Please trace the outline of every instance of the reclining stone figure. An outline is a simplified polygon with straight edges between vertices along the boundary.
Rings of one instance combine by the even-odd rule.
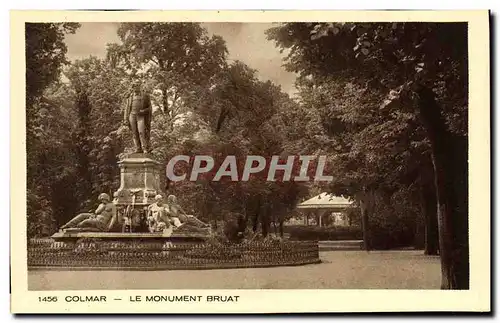
[[[182,227],[180,226],[187,225],[192,226],[196,228],[209,228],[210,225],[200,220],[194,216],[186,213],[178,203],[175,195],[169,195],[167,199],[168,211],[171,218],[171,222],[177,227]]]
[[[116,219],[116,207],[107,193],[101,193],[98,198],[100,203],[98,207],[94,213],[82,213],[78,215],[72,219],[60,228],[62,230],[74,229],[78,231],[109,231],[113,226]]]

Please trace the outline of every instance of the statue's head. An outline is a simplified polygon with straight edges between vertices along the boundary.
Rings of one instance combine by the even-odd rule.
[[[98,201],[103,202],[108,202],[110,201],[110,197],[109,195],[105,193],[101,193],[98,197]]]
[[[161,204],[163,201],[163,196],[159,194],[157,195],[156,195],[154,199],[157,204]]]
[[[143,85],[141,81],[142,80],[134,80],[132,83],[132,91],[137,93],[143,90]]]
[[[175,195],[169,195],[167,198],[167,202],[170,204],[175,204],[177,201],[177,199]]]

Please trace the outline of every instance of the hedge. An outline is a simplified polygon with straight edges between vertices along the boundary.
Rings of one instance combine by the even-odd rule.
[[[337,226],[321,227],[313,226],[296,225],[292,226],[284,226],[284,232],[290,234],[290,240],[305,241],[310,241],[314,240],[319,241],[348,240],[362,240],[363,237],[361,228],[357,226]]]
[[[28,269],[35,269],[105,269],[162,270],[195,269],[236,268],[303,265],[320,262],[318,242],[306,241],[302,242],[280,241],[250,241],[239,244],[213,244],[209,243],[193,244],[178,244],[167,241],[162,243],[152,242],[117,242],[97,240],[93,241],[90,239],[73,243],[67,242],[52,242],[40,239],[32,239],[28,245]]]
[[[348,240],[363,240],[363,236],[361,227],[327,227],[305,226],[288,226],[284,228],[284,232],[290,234],[289,240],[302,241],[325,241]],[[405,247],[411,247],[415,245],[415,234],[413,229],[402,225],[382,226],[375,223],[370,227],[371,247],[376,250],[386,250]]]

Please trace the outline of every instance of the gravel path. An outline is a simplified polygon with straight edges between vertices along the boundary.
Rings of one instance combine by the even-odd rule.
[[[438,257],[424,256],[422,251],[410,251],[377,251],[368,253],[363,251],[333,251],[321,252],[320,256],[323,262],[319,264],[291,267],[206,270],[152,271],[47,271],[37,270],[28,272],[28,290],[86,290],[141,289],[374,289],[440,289],[440,265]]]

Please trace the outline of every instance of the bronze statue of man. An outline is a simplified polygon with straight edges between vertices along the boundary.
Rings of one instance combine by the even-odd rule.
[[[128,98],[126,103],[123,122],[128,125],[133,135],[133,139],[136,153],[149,153],[151,148],[150,141],[150,136],[152,116],[152,108],[150,96],[139,82],[138,82],[133,85],[133,91]]]

